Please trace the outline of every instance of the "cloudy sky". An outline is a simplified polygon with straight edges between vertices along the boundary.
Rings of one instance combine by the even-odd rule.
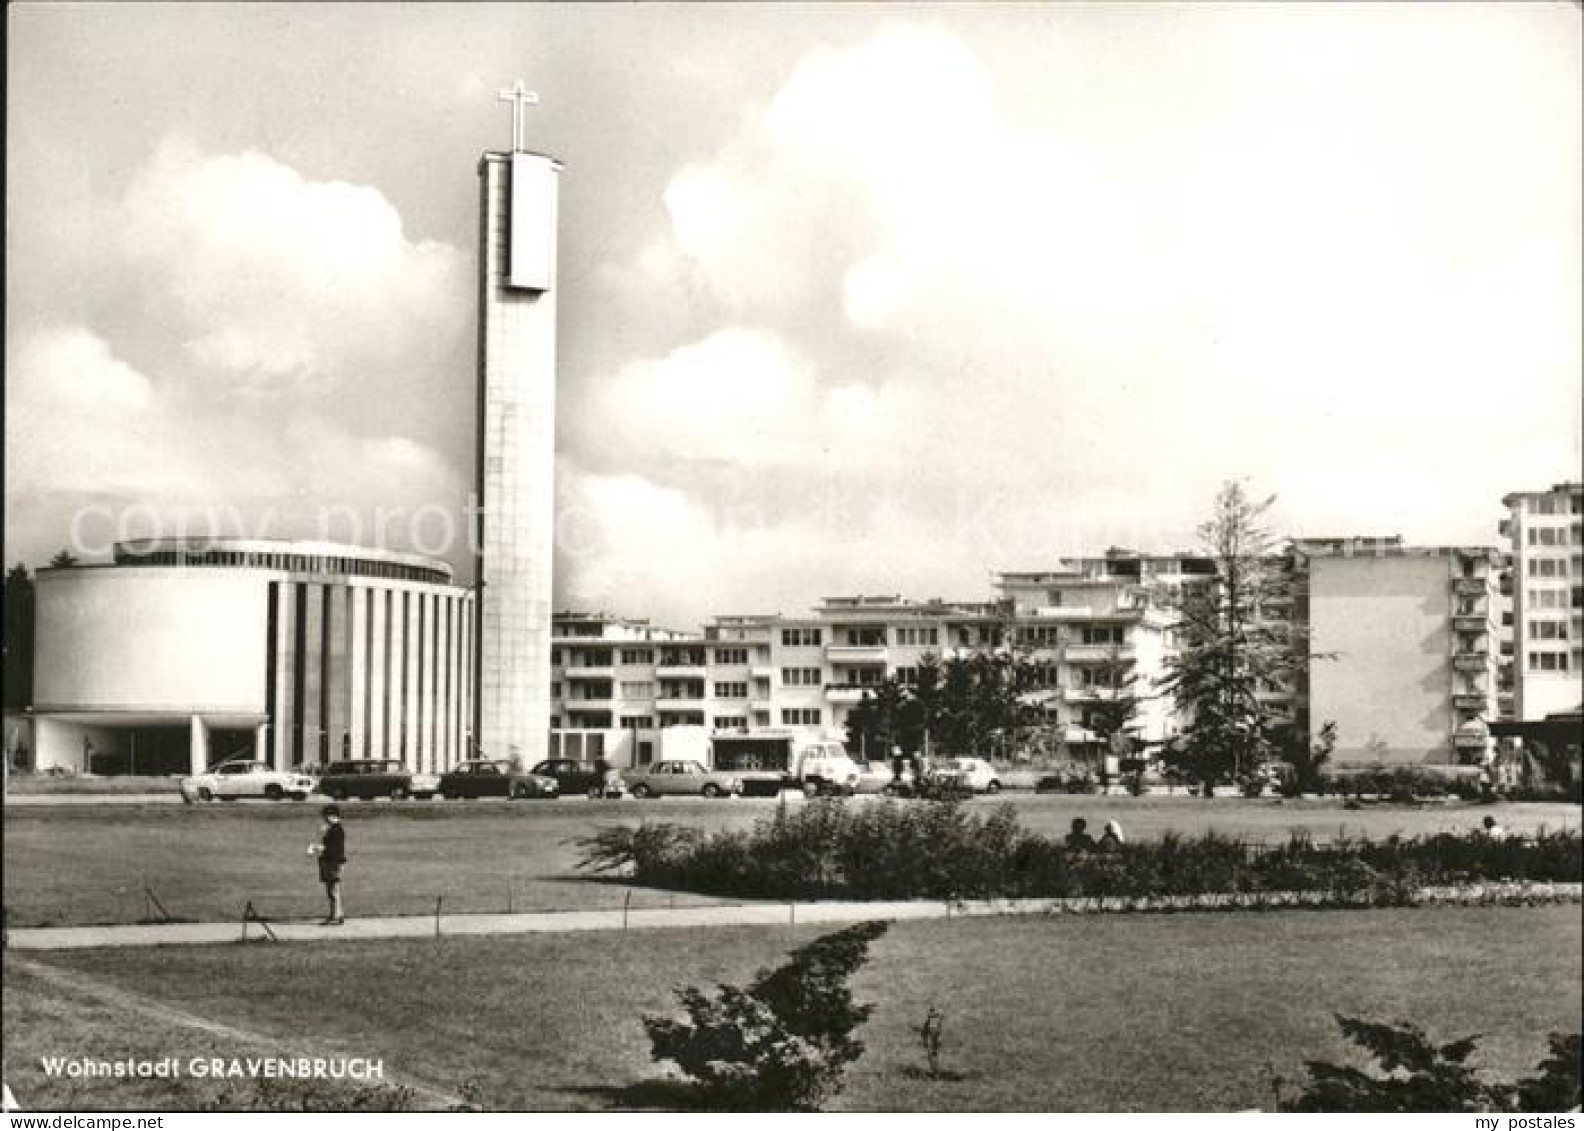
[[[1580,459],[1580,11],[1573,5],[1114,5],[873,6],[12,5],[9,9],[5,527],[8,559],[39,563],[66,543],[187,528],[278,537],[326,533],[436,549],[465,506],[473,458],[478,153],[509,144],[510,111],[494,93],[520,76],[542,96],[529,118],[530,145],[562,159],[557,602],[690,625],[713,612],[797,611],[823,596],[861,591],[982,598],[990,570],[1038,568],[1065,554],[1187,545],[1220,480],[1236,475],[1277,496],[1276,524],[1295,535],[1397,532],[1418,543],[1494,541],[1502,493],[1576,477]]]

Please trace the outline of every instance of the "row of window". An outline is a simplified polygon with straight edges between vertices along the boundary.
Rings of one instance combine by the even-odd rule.
[[[1529,635],[1532,640],[1569,640],[1568,624],[1562,621],[1532,620],[1528,623]]]
[[[161,551],[145,554],[123,554],[117,557],[117,565],[138,566],[198,566],[266,569],[286,572],[368,577],[448,585],[451,576],[445,571],[396,563],[347,557],[243,551],[217,551]]]
[[[819,708],[787,708],[780,711],[782,726],[818,726],[824,723],[824,711]],[[661,713],[659,720],[661,727],[683,725],[705,725],[705,715],[701,712]],[[710,724],[716,730],[743,730],[750,726],[750,718],[746,715],[717,715]],[[652,715],[628,715],[620,717],[619,724],[623,730],[654,730],[657,718]],[[596,714],[570,715],[568,721],[575,726],[593,726],[608,725],[608,717]],[[753,717],[755,725],[769,725],[768,713],[760,712]],[[558,716],[552,716],[551,727],[561,727],[562,719]]]
[[[1529,513],[1546,515],[1569,514],[1584,514],[1584,495],[1574,494],[1565,500],[1554,493],[1524,500],[1524,509]]]
[[[1584,569],[1580,563],[1584,560],[1575,554],[1571,564],[1567,559],[1555,558],[1530,558],[1527,562],[1527,576],[1548,578],[1553,577],[1564,578],[1574,575],[1584,574]]]
[[[1526,601],[1531,608],[1584,609],[1584,586],[1573,586],[1570,591],[1558,588],[1530,588],[1526,590]]]
[[[1528,654],[1528,669],[1532,672],[1560,672],[1565,673],[1569,671],[1569,655],[1565,652],[1537,652],[1533,651]]]
[[[1527,545],[1532,546],[1551,546],[1584,545],[1584,526],[1573,524],[1566,528],[1558,526],[1529,527],[1527,531]]]

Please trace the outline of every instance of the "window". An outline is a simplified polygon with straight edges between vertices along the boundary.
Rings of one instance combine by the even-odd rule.
[[[1082,637],[1084,645],[1121,645],[1124,641],[1124,630],[1122,626],[1085,626],[1082,630]]]
[[[620,653],[620,662],[624,665],[648,665],[653,663],[654,655],[652,649],[622,649]]]
[[[561,697],[561,684],[558,682],[551,682],[550,695],[552,699]]]
[[[635,699],[652,698],[654,693],[654,685],[652,681],[623,681],[619,684],[621,697]]]
[[[878,668],[863,667],[850,669],[837,673],[833,673],[833,677],[839,674],[840,680],[833,686],[852,687],[870,687],[877,686],[881,681],[883,672]]]
[[[562,662],[562,652],[560,648],[552,648],[551,653],[551,661],[552,665],[560,665]]]
[[[786,708],[781,711],[783,725],[796,726],[810,726],[819,725],[822,720],[822,711],[817,708]]]
[[[746,682],[717,682],[714,686],[714,693],[716,698],[727,699],[747,699],[748,686]]]
[[[782,685],[787,686],[800,686],[815,687],[821,685],[821,668],[782,668]]]
[[[629,730],[646,730],[653,729],[654,722],[652,716],[642,715],[635,715],[631,716],[621,716],[620,721],[621,728]]]
[[[918,679],[918,667],[898,667],[893,673],[896,681],[905,686],[912,686],[916,684]]]
[[[713,722],[714,729],[718,731],[731,730],[747,730],[747,720],[745,716],[717,716]]]
[[[746,649],[732,648],[715,649],[714,663],[722,665],[746,665],[748,661],[748,654]]]
[[[845,633],[848,646],[874,646],[885,645],[885,629],[877,627],[862,627],[860,628],[848,628]]]
[[[1063,592],[1057,589],[1047,590],[1047,604],[1051,607],[1060,607],[1062,604]]]
[[[1024,645],[1045,647],[1057,645],[1062,641],[1062,632],[1059,626],[1045,625],[1041,626],[1025,626],[1019,629],[1019,639]]]
[[[818,646],[822,643],[822,631],[818,628],[791,628],[782,630],[782,646],[795,647]]]
[[[931,627],[927,628],[917,627],[905,627],[896,629],[896,643],[900,645],[925,646],[935,646],[938,642],[938,629]]]

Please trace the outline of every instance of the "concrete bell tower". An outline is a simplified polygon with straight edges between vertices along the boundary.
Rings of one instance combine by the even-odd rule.
[[[513,107],[513,145],[510,153],[486,152],[479,163],[481,186],[479,361],[475,544],[477,584],[473,756],[508,759],[525,766],[547,757],[550,716],[555,413],[557,212],[560,162],[523,149],[524,110],[539,100],[520,83],[499,95]]]

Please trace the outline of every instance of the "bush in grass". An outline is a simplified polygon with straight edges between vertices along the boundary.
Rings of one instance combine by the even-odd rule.
[[[600,873],[626,871],[651,883],[664,883],[667,876],[681,867],[698,848],[703,839],[702,830],[669,822],[652,822],[645,820],[637,826],[616,826],[600,829],[595,835],[575,842],[584,850],[578,865]]]
[[[749,898],[945,899],[1033,897],[1143,897],[1318,892],[1330,903],[1412,904],[1423,886],[1515,881],[1576,883],[1584,872],[1584,845],[1577,831],[1543,832],[1528,840],[1475,834],[1316,843],[1306,835],[1295,835],[1282,845],[1266,848],[1213,832],[1191,837],[1169,832],[1157,840],[1128,843],[1111,853],[1077,853],[1021,827],[1010,805],[982,813],[956,803],[899,803],[887,800],[858,805],[828,798],[795,808],[782,807],[751,829],[705,835],[697,830],[664,824],[605,830],[586,841],[583,865],[598,870],[629,869],[636,882]]]
[[[873,1005],[855,1005],[847,982],[868,957],[868,945],[884,933],[888,924],[871,920],[823,937],[793,952],[788,963],[773,971],[764,971],[746,988],[722,984],[712,996],[692,986],[675,990],[688,1019],[684,1021],[652,1016],[642,1018],[656,1061],[671,1061],[699,1085],[708,1106],[720,1109],[814,1111],[840,1090],[846,1066],[863,1054],[864,1046],[852,1033],[872,1014]]]
[[[1430,1041],[1422,1029],[1409,1023],[1385,1024],[1337,1015],[1336,1019],[1345,1036],[1370,1054],[1375,1072],[1313,1060],[1304,1062],[1308,1078],[1298,1096],[1280,1101],[1280,1110],[1295,1112],[1355,1113],[1372,1112],[1556,1112],[1576,1109],[1580,1103],[1580,1034],[1550,1034],[1550,1055],[1537,1066],[1537,1074],[1514,1085],[1482,1081],[1466,1062],[1477,1045],[1478,1035],[1439,1045]]]

